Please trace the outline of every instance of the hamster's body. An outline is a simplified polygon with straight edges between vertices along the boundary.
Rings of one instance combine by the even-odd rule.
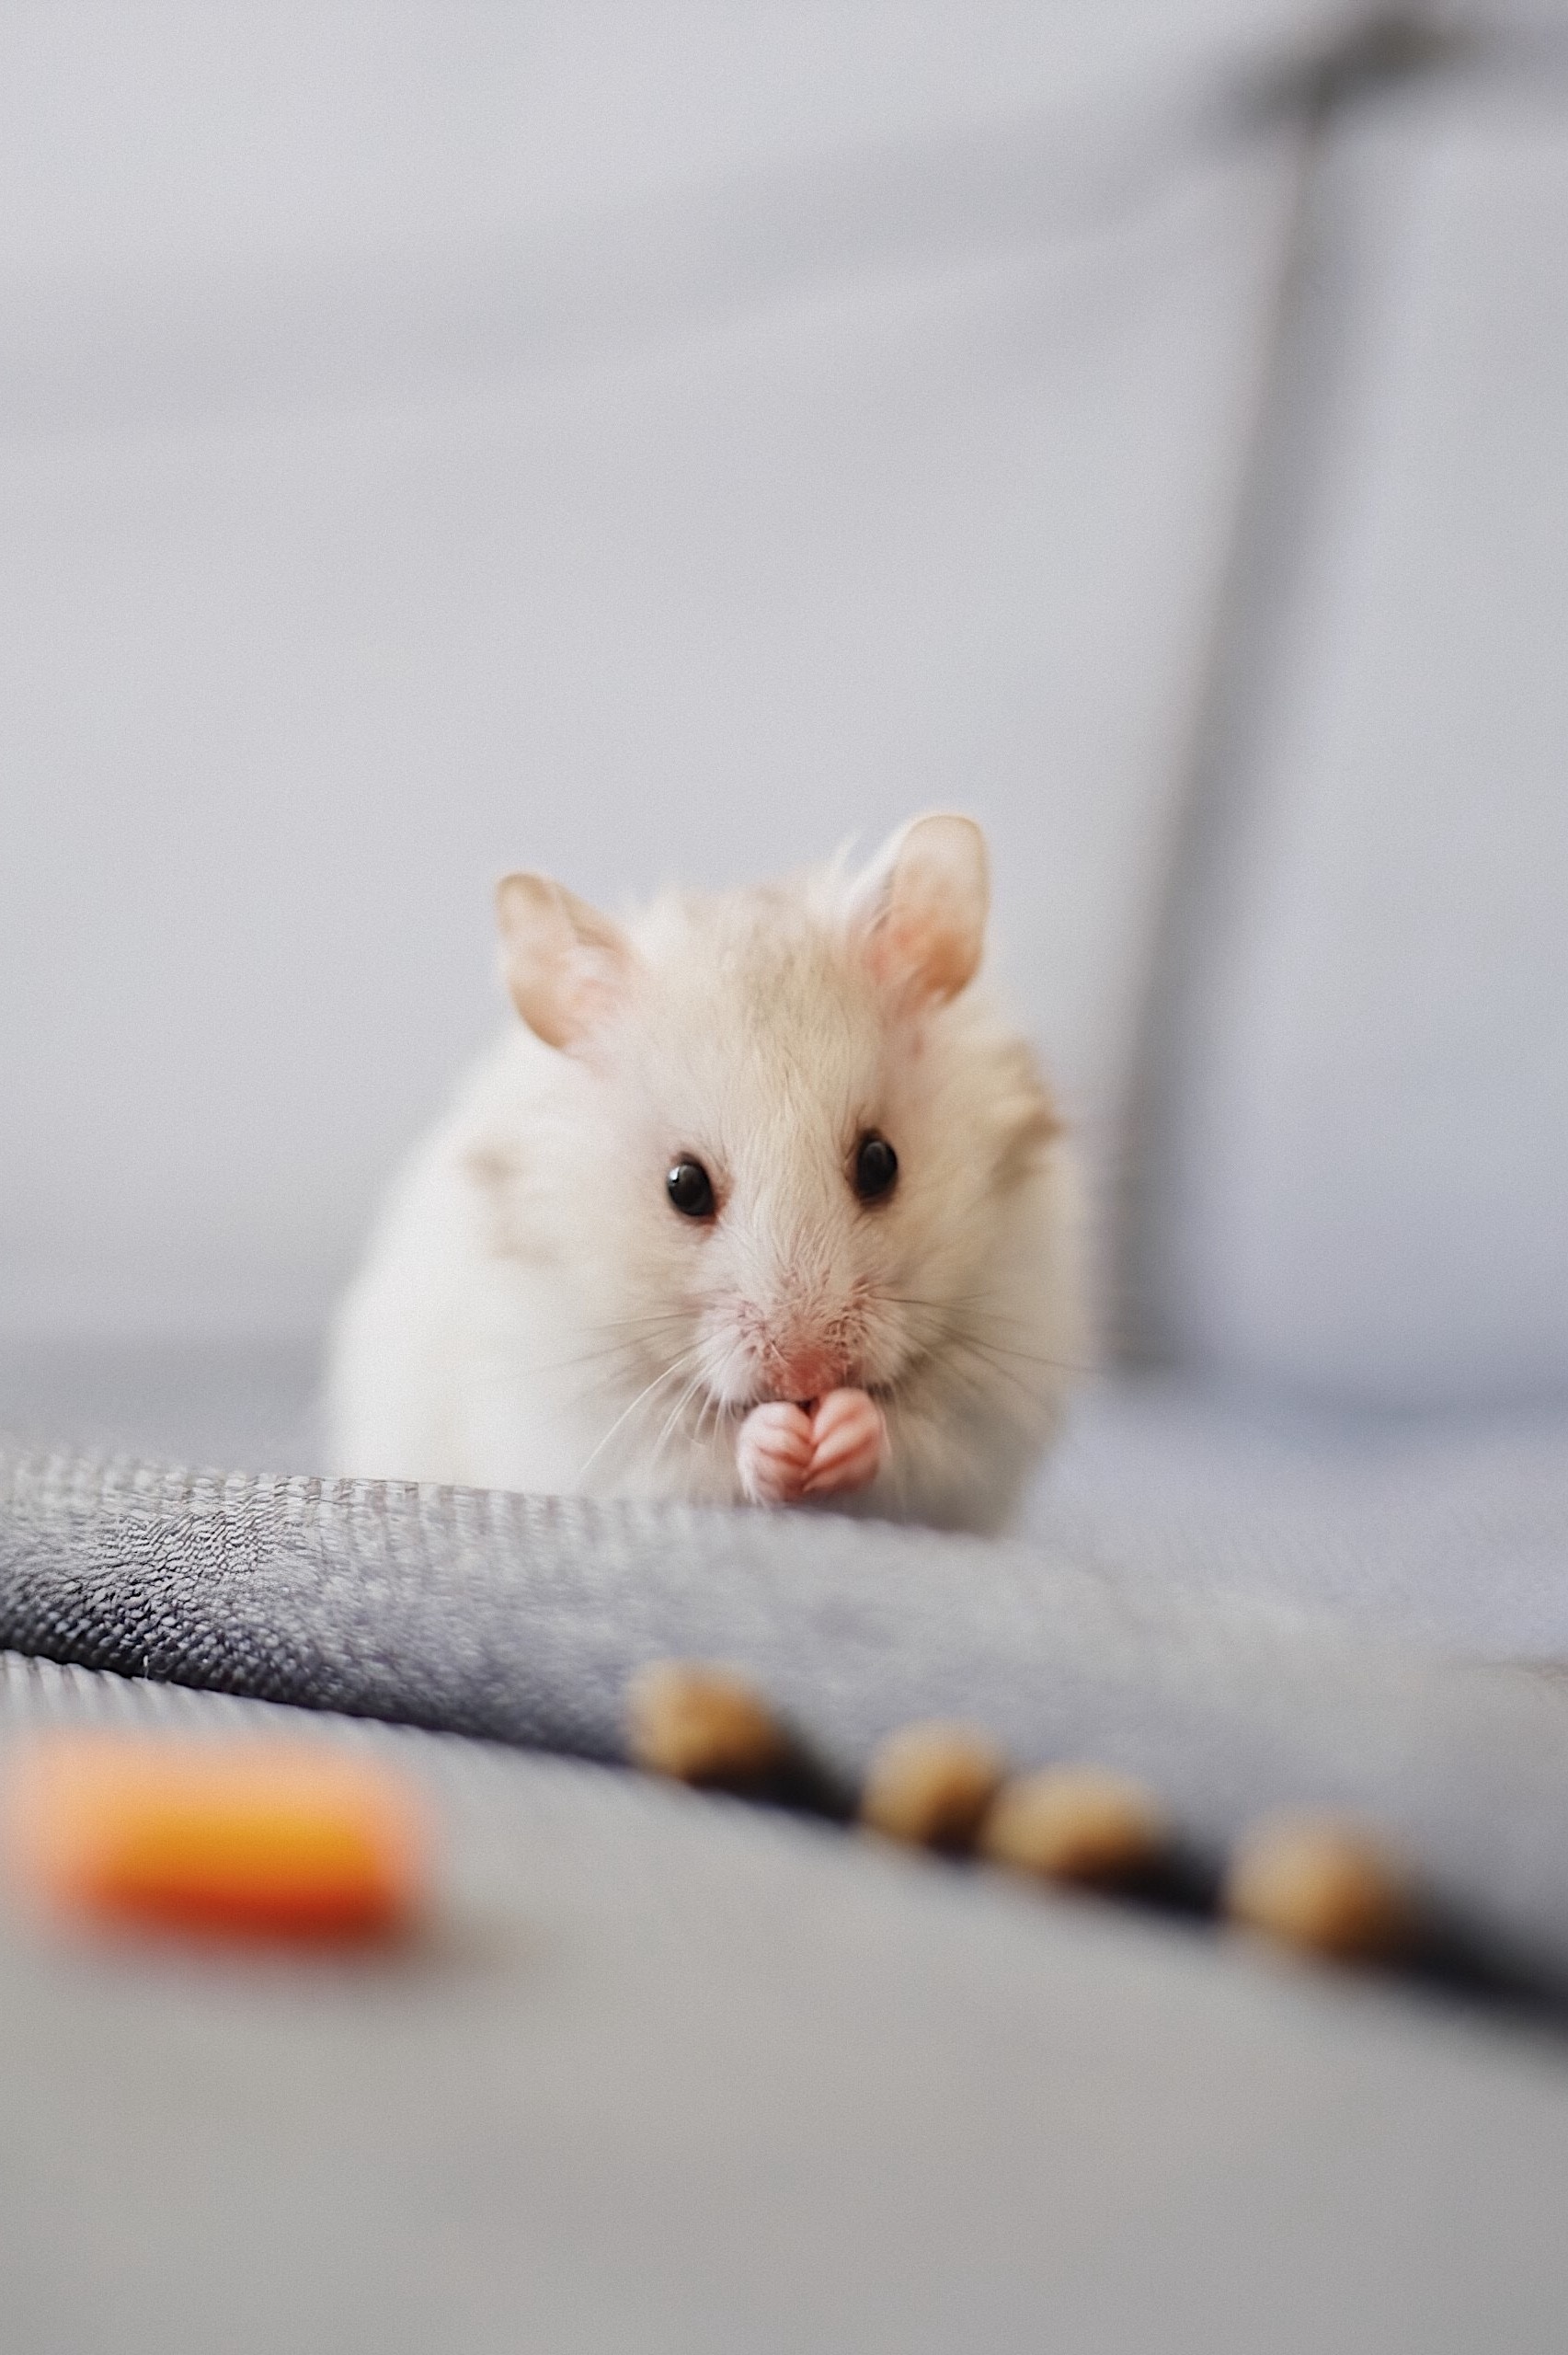
[[[717,1504],[831,1500],[838,1508],[984,1532],[1003,1525],[1056,1420],[1080,1339],[1075,1226],[1059,1127],[1031,1057],[972,982],[985,916],[984,849],[967,821],[923,820],[858,884],[832,869],[763,890],[658,902],[623,930],[537,878],[501,887],[507,973],[523,1017],[475,1067],[394,1189],[338,1324],[331,1379],[337,1462],[343,1472],[542,1491],[628,1494]]]

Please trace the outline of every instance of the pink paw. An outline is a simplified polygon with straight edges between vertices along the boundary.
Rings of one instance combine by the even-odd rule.
[[[803,1492],[808,1496],[855,1492],[870,1485],[886,1464],[888,1451],[887,1430],[882,1409],[864,1390],[841,1388],[827,1395],[818,1405],[812,1421],[814,1449]]]
[[[814,1451],[812,1423],[801,1407],[787,1401],[769,1401],[751,1409],[741,1425],[738,1442],[738,1465],[744,1491],[750,1501],[759,1504],[782,1504],[795,1501],[803,1494]]]
[[[804,1497],[850,1493],[869,1486],[886,1463],[888,1444],[886,1422],[880,1407],[863,1390],[839,1389],[825,1396],[810,1417],[796,1404],[771,1400],[752,1409],[742,1423],[738,1442],[738,1463],[744,1492],[754,1504],[792,1504]]]

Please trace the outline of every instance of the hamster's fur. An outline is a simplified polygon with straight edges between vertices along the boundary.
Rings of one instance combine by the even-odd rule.
[[[336,1327],[328,1390],[341,1471],[532,1490],[667,1497],[710,1504],[828,1499],[841,1509],[987,1533],[1003,1525],[1058,1419],[1071,1362],[1082,1355],[1075,1225],[1060,1128],[1032,1056],[976,982],[989,898],[983,838],[967,819],[918,820],[859,878],[837,865],[757,890],[660,899],[621,927],[540,876],[512,876],[499,889],[504,973],[519,1013],[396,1182]]]

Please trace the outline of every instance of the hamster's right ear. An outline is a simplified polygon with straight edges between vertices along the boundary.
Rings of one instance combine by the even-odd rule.
[[[543,1041],[568,1052],[578,1051],[594,1029],[624,997],[632,975],[635,951],[620,927],[548,877],[518,872],[503,878],[497,890],[502,974],[520,1016]]]

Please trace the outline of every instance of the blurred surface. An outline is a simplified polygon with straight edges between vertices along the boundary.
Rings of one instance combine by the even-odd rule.
[[[898,1856],[871,1842],[593,1768],[3,1659],[0,1729],[58,1721],[300,1733],[372,1748],[425,1783],[445,1841],[444,1925],[418,1958],[374,1966],[263,1960],[169,1944],[43,1939],[0,1894],[0,1975],[10,2048],[0,2160],[7,2229],[6,2343],[28,2350],[988,2350],[1168,2349],[1220,2355],[1555,2350],[1568,2280],[1559,2189],[1568,2160],[1568,2055],[1561,2040],[1363,1982],[1280,1967],[1206,1934]]]

